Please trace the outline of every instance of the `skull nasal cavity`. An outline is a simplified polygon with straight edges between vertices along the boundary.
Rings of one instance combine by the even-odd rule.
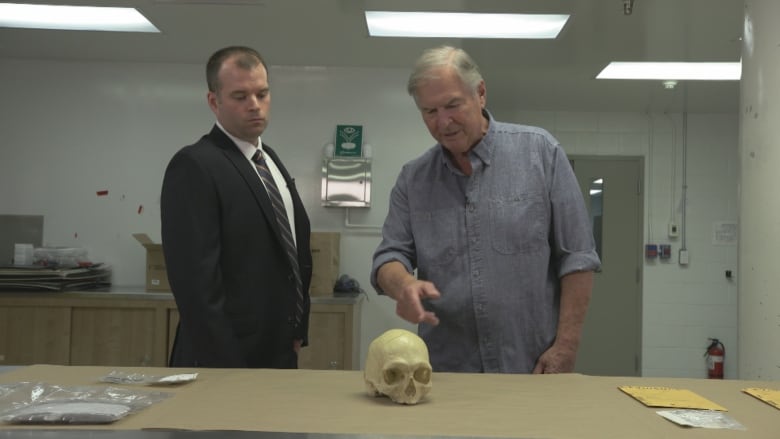
[[[416,389],[413,381],[411,380],[410,380],[405,390],[405,394],[408,396],[415,396],[416,392]]]

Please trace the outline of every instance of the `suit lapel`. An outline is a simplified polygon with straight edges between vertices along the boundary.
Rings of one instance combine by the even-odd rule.
[[[266,220],[273,231],[276,238],[281,244],[281,232],[275,216],[274,210],[267,192],[256,172],[253,166],[246,158],[230,138],[215,125],[210,134],[216,145],[220,147],[227,158],[231,162],[247,185],[249,186],[255,200],[258,204]]]
[[[221,148],[225,155],[235,168],[245,182],[249,186],[254,197],[280,245],[283,246],[281,231],[275,217],[275,213],[268,194],[258,175],[256,170],[230,138],[215,124],[209,136],[216,145]],[[275,151],[266,145],[262,145],[263,151],[269,154],[282,174],[293,201],[296,234],[297,238],[308,240],[308,230],[310,226],[302,202],[295,186],[295,182],[282,163]],[[304,243],[301,239],[297,239],[297,245],[299,261],[299,265],[303,263],[301,257],[308,252],[308,242]],[[306,259],[306,264],[310,264],[310,260]]]

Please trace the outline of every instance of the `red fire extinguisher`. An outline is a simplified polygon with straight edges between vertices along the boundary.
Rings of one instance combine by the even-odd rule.
[[[713,379],[723,379],[724,375],[725,347],[718,339],[709,338],[710,344],[705,352],[705,356],[707,360],[708,378]]]

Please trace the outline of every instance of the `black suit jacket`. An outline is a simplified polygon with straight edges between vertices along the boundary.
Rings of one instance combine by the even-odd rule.
[[[284,367],[274,363],[275,356],[292,352],[294,339],[303,339],[307,343],[310,302],[308,292],[311,277],[310,224],[294,182],[276,154],[266,145],[262,145],[264,152],[270,155],[284,176],[293,199],[298,258],[305,300],[303,321],[299,328],[293,325],[296,296],[293,271],[282,247],[281,236],[268,195],[254,168],[230,138],[215,125],[210,132],[194,144],[183,148],[174,155],[165,172],[161,198],[162,239],[169,281],[180,315],[180,322],[170,362],[171,366],[194,367]]]

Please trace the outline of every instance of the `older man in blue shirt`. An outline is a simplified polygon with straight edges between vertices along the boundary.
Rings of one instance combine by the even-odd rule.
[[[397,315],[419,326],[419,333],[427,345],[434,371],[510,373],[557,373],[573,371],[593,281],[593,271],[600,266],[587,212],[574,174],[562,147],[549,133],[540,128],[497,122],[486,109],[486,85],[474,61],[463,50],[446,46],[423,52],[409,80],[408,89],[437,145],[403,167],[391,192],[389,210],[383,229],[383,239],[375,253],[370,280],[375,289],[397,301]]]

